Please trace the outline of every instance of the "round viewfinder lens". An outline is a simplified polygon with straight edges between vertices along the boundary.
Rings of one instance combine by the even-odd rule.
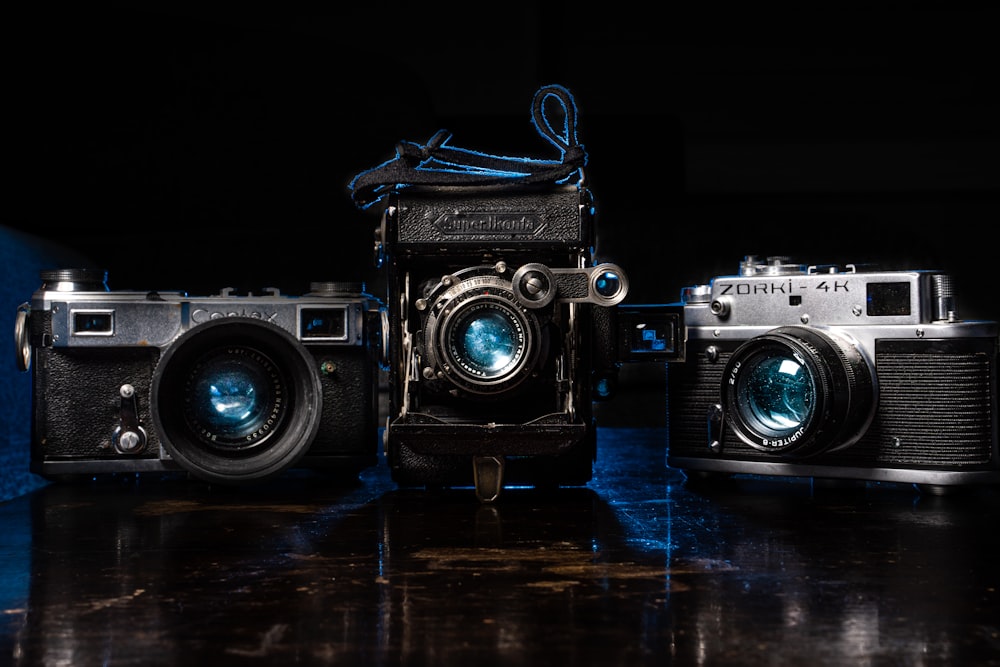
[[[621,291],[621,278],[615,273],[611,271],[605,271],[598,276],[594,284],[597,292],[602,296],[608,298],[616,296]]]

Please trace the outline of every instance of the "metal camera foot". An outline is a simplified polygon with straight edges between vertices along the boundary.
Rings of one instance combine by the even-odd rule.
[[[499,497],[503,484],[503,480],[505,463],[503,457],[473,457],[473,464],[474,480],[476,496],[482,502],[493,502]]]

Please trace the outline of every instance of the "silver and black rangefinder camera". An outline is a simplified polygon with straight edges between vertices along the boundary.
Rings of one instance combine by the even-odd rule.
[[[384,436],[386,456],[394,480],[401,485],[457,487],[473,485],[480,500],[494,500],[504,485],[565,486],[586,484],[592,476],[597,441],[592,413],[595,377],[605,364],[593,361],[610,348],[607,320],[598,313],[620,302],[627,294],[627,277],[617,265],[593,263],[594,235],[590,191],[580,185],[508,186],[411,186],[393,193],[386,202],[376,246],[387,275],[390,413]]]
[[[104,272],[81,269],[43,270],[41,287],[19,308],[15,334],[20,368],[33,371],[32,471],[50,479],[107,473],[184,472],[209,482],[239,483],[265,479],[292,467],[318,469],[333,476],[352,475],[378,462],[377,400],[384,308],[357,283],[313,283],[309,294],[289,297],[269,288],[264,295],[235,295],[227,287],[217,296],[193,297],[178,293],[108,290]]]
[[[1000,482],[997,382],[998,324],[991,321],[962,321],[958,316],[951,275],[929,270],[885,271],[798,265],[779,257],[762,261],[750,255],[741,263],[739,275],[714,277],[710,284],[685,288],[682,295],[687,338],[685,363],[668,365],[669,446],[667,465],[695,473],[740,473],[912,483],[939,490],[951,485]]]

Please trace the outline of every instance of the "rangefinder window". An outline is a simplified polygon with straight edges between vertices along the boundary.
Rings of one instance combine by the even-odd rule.
[[[605,299],[612,300],[616,303],[626,294],[627,284],[622,275],[613,270],[607,270],[595,273],[593,285],[593,290],[596,294]]]
[[[903,316],[910,315],[910,285],[906,282],[892,282],[890,283],[868,283],[867,288],[867,315],[872,316]]]
[[[618,358],[625,362],[650,361],[679,361],[684,359],[684,344],[682,334],[682,314],[673,306],[644,306],[619,307],[618,318]]]
[[[74,310],[72,314],[72,334],[75,336],[111,336],[114,332],[114,310],[109,310],[91,311],[93,310],[82,311]]]
[[[343,308],[303,308],[300,312],[300,335],[303,340],[347,340],[347,310]]]

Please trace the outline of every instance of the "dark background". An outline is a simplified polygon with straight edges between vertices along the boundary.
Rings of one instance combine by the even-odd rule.
[[[558,82],[573,91],[579,110],[578,136],[589,155],[588,180],[598,199],[598,259],[618,262],[630,274],[632,303],[677,301],[681,287],[735,272],[744,254],[787,255],[803,263],[873,263],[889,268],[945,268],[956,275],[960,316],[1000,318],[993,286],[1000,201],[998,11],[928,3],[840,4],[826,12],[770,4],[765,12],[714,5],[702,12],[629,4],[592,10],[570,2],[471,4],[462,10],[438,11],[426,3],[376,2],[314,14],[256,8],[231,12],[104,5],[104,9],[15,12],[8,28],[14,35],[7,106],[14,109],[13,207],[3,224],[64,243],[108,270],[111,289],[152,289],[210,293],[229,285],[245,291],[273,285],[288,293],[304,293],[312,280],[364,280],[379,289],[371,251],[376,215],[353,207],[346,186],[354,175],[393,156],[398,139],[425,143],[438,128],[452,131],[452,145],[486,152],[550,159],[557,156],[530,123],[530,103],[539,86]]]

